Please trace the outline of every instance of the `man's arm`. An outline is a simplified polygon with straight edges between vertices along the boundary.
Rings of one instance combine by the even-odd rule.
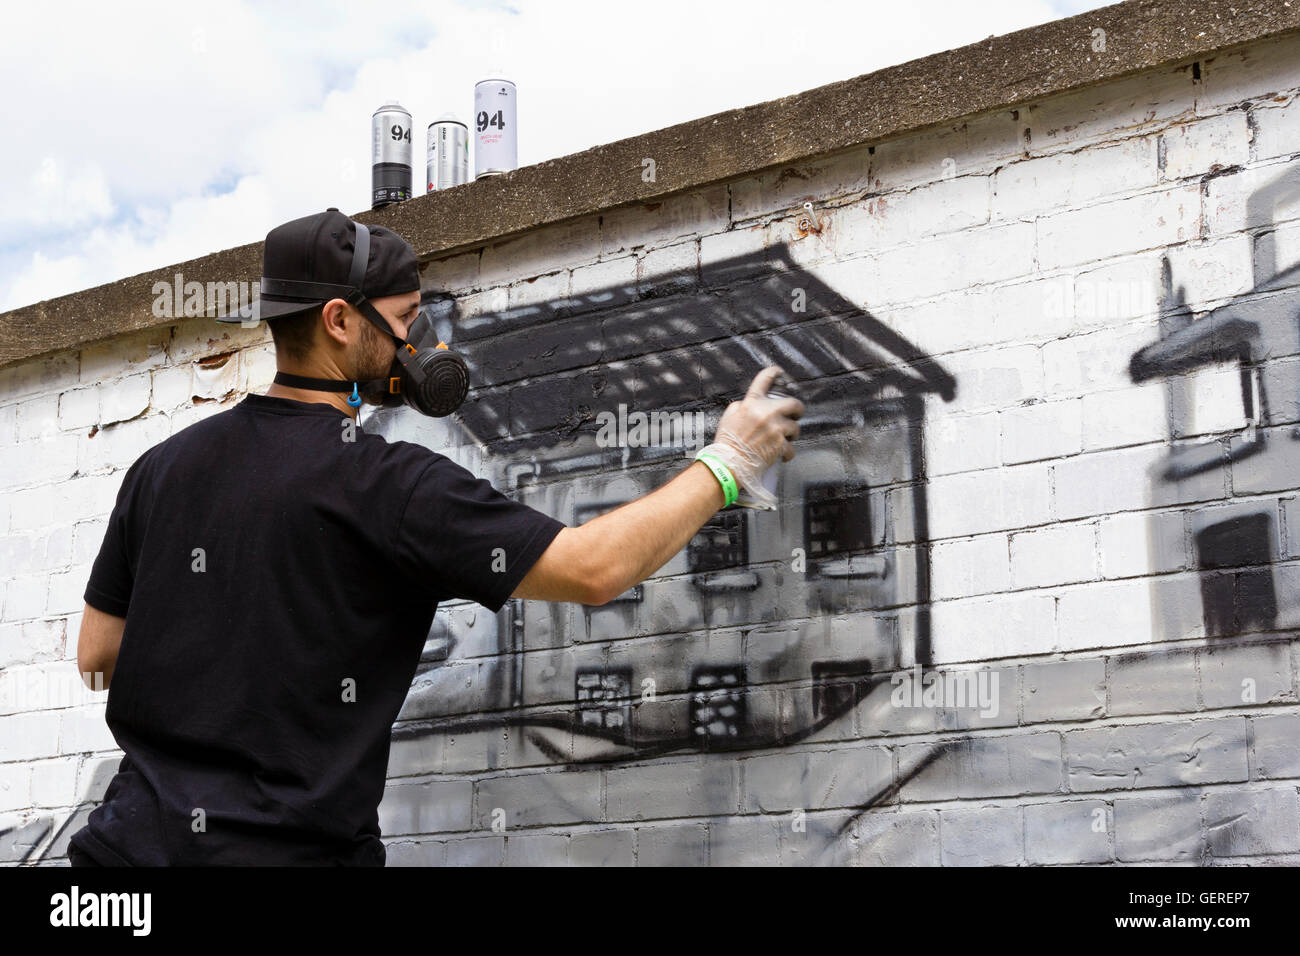
[[[696,534],[706,521],[726,503],[722,488],[708,467],[697,460],[663,487],[575,528],[563,528],[510,595],[515,598],[576,602],[589,605],[603,605],[656,572]],[[773,365],[757,374],[744,399],[729,406],[718,427],[714,445],[729,457],[735,479],[742,485],[756,482],[763,469],[779,460],[789,461],[795,456],[791,440],[797,436],[804,405],[794,398],[769,399],[766,392],[780,370]]]
[[[511,597],[551,601],[568,601],[601,606],[651,575],[671,559],[726,502],[720,484],[707,467],[697,460],[666,484],[651,493],[577,527],[563,528],[514,591]]]
[[[108,688],[117,659],[126,619],[108,614],[86,604],[83,614],[77,649],[78,667],[88,688],[96,689],[94,673],[103,672],[102,688]]]

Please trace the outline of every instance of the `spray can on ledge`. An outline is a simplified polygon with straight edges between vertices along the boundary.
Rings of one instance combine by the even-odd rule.
[[[474,139],[475,179],[504,173],[517,169],[517,140],[516,87],[512,81],[498,77],[481,80],[475,85],[475,126]]]
[[[430,192],[463,184],[468,181],[468,167],[469,151],[467,126],[449,113],[430,124],[427,130],[426,149],[427,191]]]
[[[372,210],[412,198],[412,171],[411,114],[395,102],[388,102],[372,115]]]
[[[797,398],[793,384],[783,373],[776,376],[766,396],[771,399]],[[775,497],[781,462],[778,461],[764,471],[760,479],[762,486],[767,492]],[[769,510],[768,506],[756,499],[742,488],[739,493],[734,506],[761,510]]]

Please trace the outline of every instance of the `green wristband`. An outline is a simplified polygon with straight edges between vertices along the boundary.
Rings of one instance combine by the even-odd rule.
[[[700,461],[706,465],[721,485],[724,495],[725,502],[724,507],[730,506],[737,500],[739,489],[736,481],[730,470],[720,458],[707,451],[701,451],[696,456],[696,460]]]

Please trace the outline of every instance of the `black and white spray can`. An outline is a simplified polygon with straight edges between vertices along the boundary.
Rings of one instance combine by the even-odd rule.
[[[480,80],[475,87],[475,179],[501,174],[517,169],[517,141],[516,88],[513,82],[499,77]]]
[[[412,123],[411,114],[394,101],[380,107],[372,116],[372,210],[411,198],[412,194]]]
[[[427,133],[426,153],[427,191],[430,192],[462,184],[468,181],[469,146],[467,125],[450,114],[446,114],[428,126]]]

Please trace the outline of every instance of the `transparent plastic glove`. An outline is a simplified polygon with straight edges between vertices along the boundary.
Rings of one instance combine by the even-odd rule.
[[[728,406],[720,421],[712,443],[706,449],[725,463],[735,478],[740,490],[737,504],[759,510],[776,510],[776,497],[762,482],[762,475],[779,461],[791,461],[795,453],[792,441],[799,433],[798,419],[805,411],[803,403],[791,397],[769,397],[767,393],[781,371],[778,366],[770,366],[760,371],[751,383],[744,399]]]

